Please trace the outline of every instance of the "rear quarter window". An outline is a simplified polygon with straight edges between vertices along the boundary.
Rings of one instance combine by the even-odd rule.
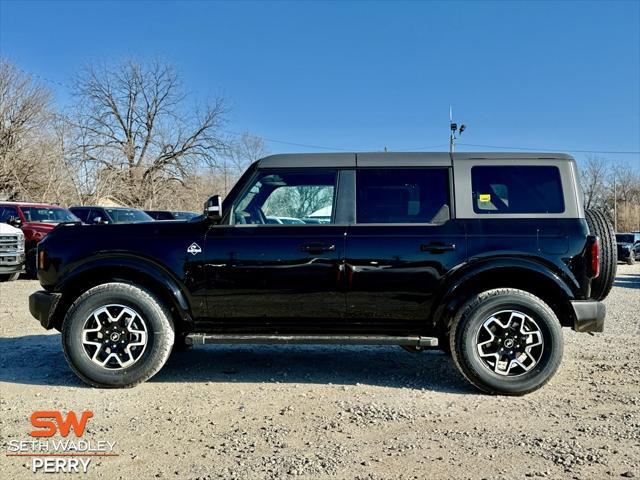
[[[559,169],[553,166],[474,166],[471,170],[474,212],[481,214],[511,214],[562,213],[565,209],[562,187]]]

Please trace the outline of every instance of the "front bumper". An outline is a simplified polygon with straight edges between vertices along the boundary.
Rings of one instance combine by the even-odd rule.
[[[38,291],[29,296],[29,310],[33,317],[38,320],[45,329],[51,329],[55,327],[55,319],[54,314],[57,304],[61,297],[61,294],[53,293],[45,291]]]
[[[20,273],[24,272],[25,254],[22,252],[12,253],[6,252],[0,253],[0,274],[5,274]]]
[[[584,301],[571,301],[575,319],[573,329],[578,332],[603,332],[606,309],[605,305],[601,302],[592,300],[588,300]]]

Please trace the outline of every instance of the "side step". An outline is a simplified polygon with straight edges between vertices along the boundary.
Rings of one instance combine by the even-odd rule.
[[[190,334],[185,339],[187,344],[195,345],[210,344],[330,344],[353,345],[395,345],[419,347],[438,347],[438,339],[434,337],[412,336],[366,335],[304,335],[260,334]]]

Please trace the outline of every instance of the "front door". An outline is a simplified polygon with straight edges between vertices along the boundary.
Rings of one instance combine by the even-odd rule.
[[[345,305],[342,270],[346,226],[335,224],[335,211],[338,171],[330,169],[306,169],[302,171],[291,169],[259,170],[231,207],[231,224],[212,226],[207,234],[205,248],[209,319],[204,329],[230,329],[239,330],[250,327],[251,331],[280,332],[310,331],[316,321],[321,325],[322,319],[344,317]]]
[[[429,314],[434,295],[440,286],[443,276],[455,266],[461,264],[467,255],[463,226],[451,218],[449,167],[412,168],[360,168],[356,174],[356,223],[348,228],[346,252],[347,300],[348,315],[355,328],[358,323],[370,330],[377,327],[381,333],[406,332],[410,329],[421,330]]]

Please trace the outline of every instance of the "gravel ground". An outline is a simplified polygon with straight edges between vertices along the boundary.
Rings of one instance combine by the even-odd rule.
[[[90,478],[234,478],[241,479],[304,478],[396,479],[423,478],[640,478],[640,266],[619,265],[615,287],[607,300],[606,333],[592,336],[565,330],[565,357],[557,375],[541,390],[521,398],[493,397],[479,394],[461,378],[446,355],[433,351],[414,356],[397,347],[205,346],[174,354],[162,371],[149,382],[129,390],[102,390],[85,387],[68,369],[61,351],[59,334],[43,331],[28,313],[27,296],[39,287],[36,281],[22,281],[0,284],[0,414],[3,478],[33,478],[30,459],[5,456],[9,440],[29,440],[30,415],[34,410],[93,411],[84,439],[116,441],[116,456],[91,459]]]

